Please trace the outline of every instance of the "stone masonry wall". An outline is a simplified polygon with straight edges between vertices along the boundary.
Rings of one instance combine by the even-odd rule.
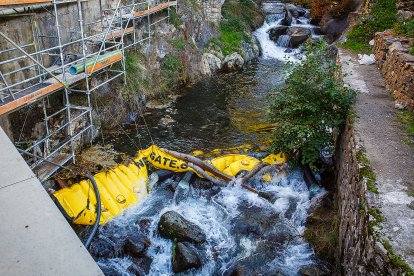
[[[408,38],[399,38],[387,32],[376,33],[375,40],[374,52],[378,66],[385,79],[387,88],[393,95],[395,98],[397,103],[402,105],[412,111],[414,111],[414,56],[409,54],[410,42]]]
[[[338,239],[336,271],[336,275],[404,275],[393,263],[390,258],[390,254],[384,247],[380,237],[375,231],[377,224],[372,214],[375,209],[370,193],[367,189],[366,184],[363,178],[360,174],[360,166],[357,156],[357,154],[361,149],[354,133],[354,129],[352,123],[348,120],[343,132],[337,142],[337,149],[335,155],[335,169],[337,174],[336,185],[336,202],[338,202],[340,222]]]

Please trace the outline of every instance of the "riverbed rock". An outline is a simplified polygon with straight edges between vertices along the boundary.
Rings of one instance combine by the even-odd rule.
[[[174,250],[172,262],[172,268],[174,273],[182,272],[191,268],[199,268],[202,264],[199,252],[193,245],[187,242],[178,242],[175,247]]]
[[[296,48],[306,41],[311,34],[310,30],[306,28],[300,27],[289,27],[286,34],[290,36],[290,45],[292,48]]]
[[[283,20],[281,21],[281,25],[287,26],[291,26],[293,18],[292,19],[292,15],[286,8],[285,10],[285,14]]]
[[[123,246],[123,250],[126,255],[133,257],[142,257],[151,243],[149,239],[144,235],[138,232],[133,232],[135,233],[130,234],[125,241]]]
[[[132,263],[127,269],[128,272],[133,275],[137,275],[141,276],[148,275],[149,273],[152,262],[152,260],[150,257],[146,256],[139,258],[132,258]]]
[[[97,258],[104,257],[108,258],[116,256],[115,251],[115,244],[110,241],[109,241],[102,239],[98,239],[94,241],[93,241],[89,247],[89,251],[91,255]]]
[[[305,8],[301,7],[296,7],[297,11],[300,17],[301,16],[305,16],[307,12],[307,10]]]
[[[201,60],[201,71],[205,74],[209,75],[211,74],[215,71],[220,70],[222,67],[222,63],[219,57],[218,57],[211,53],[204,53]]]
[[[223,69],[225,69],[228,71],[234,71],[242,69],[242,68],[244,64],[244,60],[242,56],[238,53],[235,52],[225,57]]]
[[[310,265],[306,265],[300,268],[299,273],[299,275],[308,276],[321,276],[330,275],[330,271],[324,265],[316,264],[308,264]]]
[[[290,12],[291,15],[296,18],[299,17],[299,13],[296,6],[293,4],[286,4],[285,9]]]
[[[183,241],[187,241],[197,243],[201,243],[206,241],[206,236],[200,227],[189,221],[175,211],[168,211],[161,216],[158,226],[158,230],[161,236],[172,240]]]
[[[268,31],[269,35],[269,38],[274,41],[277,42],[278,38],[282,35],[285,35],[287,31],[288,27],[286,26],[279,26],[274,28],[273,28]]]

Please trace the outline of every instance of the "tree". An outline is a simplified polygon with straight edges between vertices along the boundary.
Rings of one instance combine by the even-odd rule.
[[[298,161],[304,165],[309,165],[314,169],[321,149],[332,145],[333,132],[344,123],[347,114],[356,96],[356,92],[350,88],[344,87],[341,74],[335,60],[332,56],[332,48],[324,42],[313,42],[305,46],[305,54],[300,63],[289,63],[289,70],[285,85],[272,95],[270,101],[269,116],[271,120],[277,124],[273,138],[274,150],[286,152],[290,159],[298,153]]]

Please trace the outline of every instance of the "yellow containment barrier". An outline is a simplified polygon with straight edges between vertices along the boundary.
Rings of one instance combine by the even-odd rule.
[[[157,146],[153,145],[144,150],[140,150],[134,160],[135,164],[131,163],[127,165],[120,164],[105,172],[101,172],[94,175],[95,180],[101,197],[102,213],[98,223],[102,224],[114,217],[127,207],[138,203],[145,199],[148,193],[147,185],[148,181],[148,173],[146,161],[156,168],[178,172],[182,172],[193,171],[186,162],[167,153]],[[93,225],[96,219],[96,199],[93,187],[89,180],[84,180],[67,188],[64,188],[54,193],[54,196],[73,223],[84,225]],[[215,158],[209,161],[216,169],[228,175],[233,177],[243,170],[251,170],[261,161],[249,155],[233,154],[228,154],[223,156]],[[272,154],[261,160],[270,164],[280,164],[286,161],[282,154]]]

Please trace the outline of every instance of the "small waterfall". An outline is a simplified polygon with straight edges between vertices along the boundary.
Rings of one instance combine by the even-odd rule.
[[[279,46],[285,48],[289,48],[290,44],[290,36],[288,35],[280,35],[276,43]]]
[[[295,62],[299,61],[298,56],[300,52],[298,49],[290,49],[290,39],[288,35],[283,35],[279,36],[276,42],[271,40],[269,36],[269,31],[274,28],[280,27],[285,16],[285,12],[284,3],[278,2],[273,2],[271,3],[263,3],[263,8],[267,13],[265,22],[260,28],[256,30],[254,34],[259,42],[262,52],[262,57],[265,59],[275,59],[285,61],[291,61]],[[318,38],[320,36],[316,35],[313,28],[315,27],[310,24],[310,19],[309,19],[307,15],[292,19],[291,27],[300,27],[310,29],[312,37]],[[289,51],[285,50],[289,49]]]

